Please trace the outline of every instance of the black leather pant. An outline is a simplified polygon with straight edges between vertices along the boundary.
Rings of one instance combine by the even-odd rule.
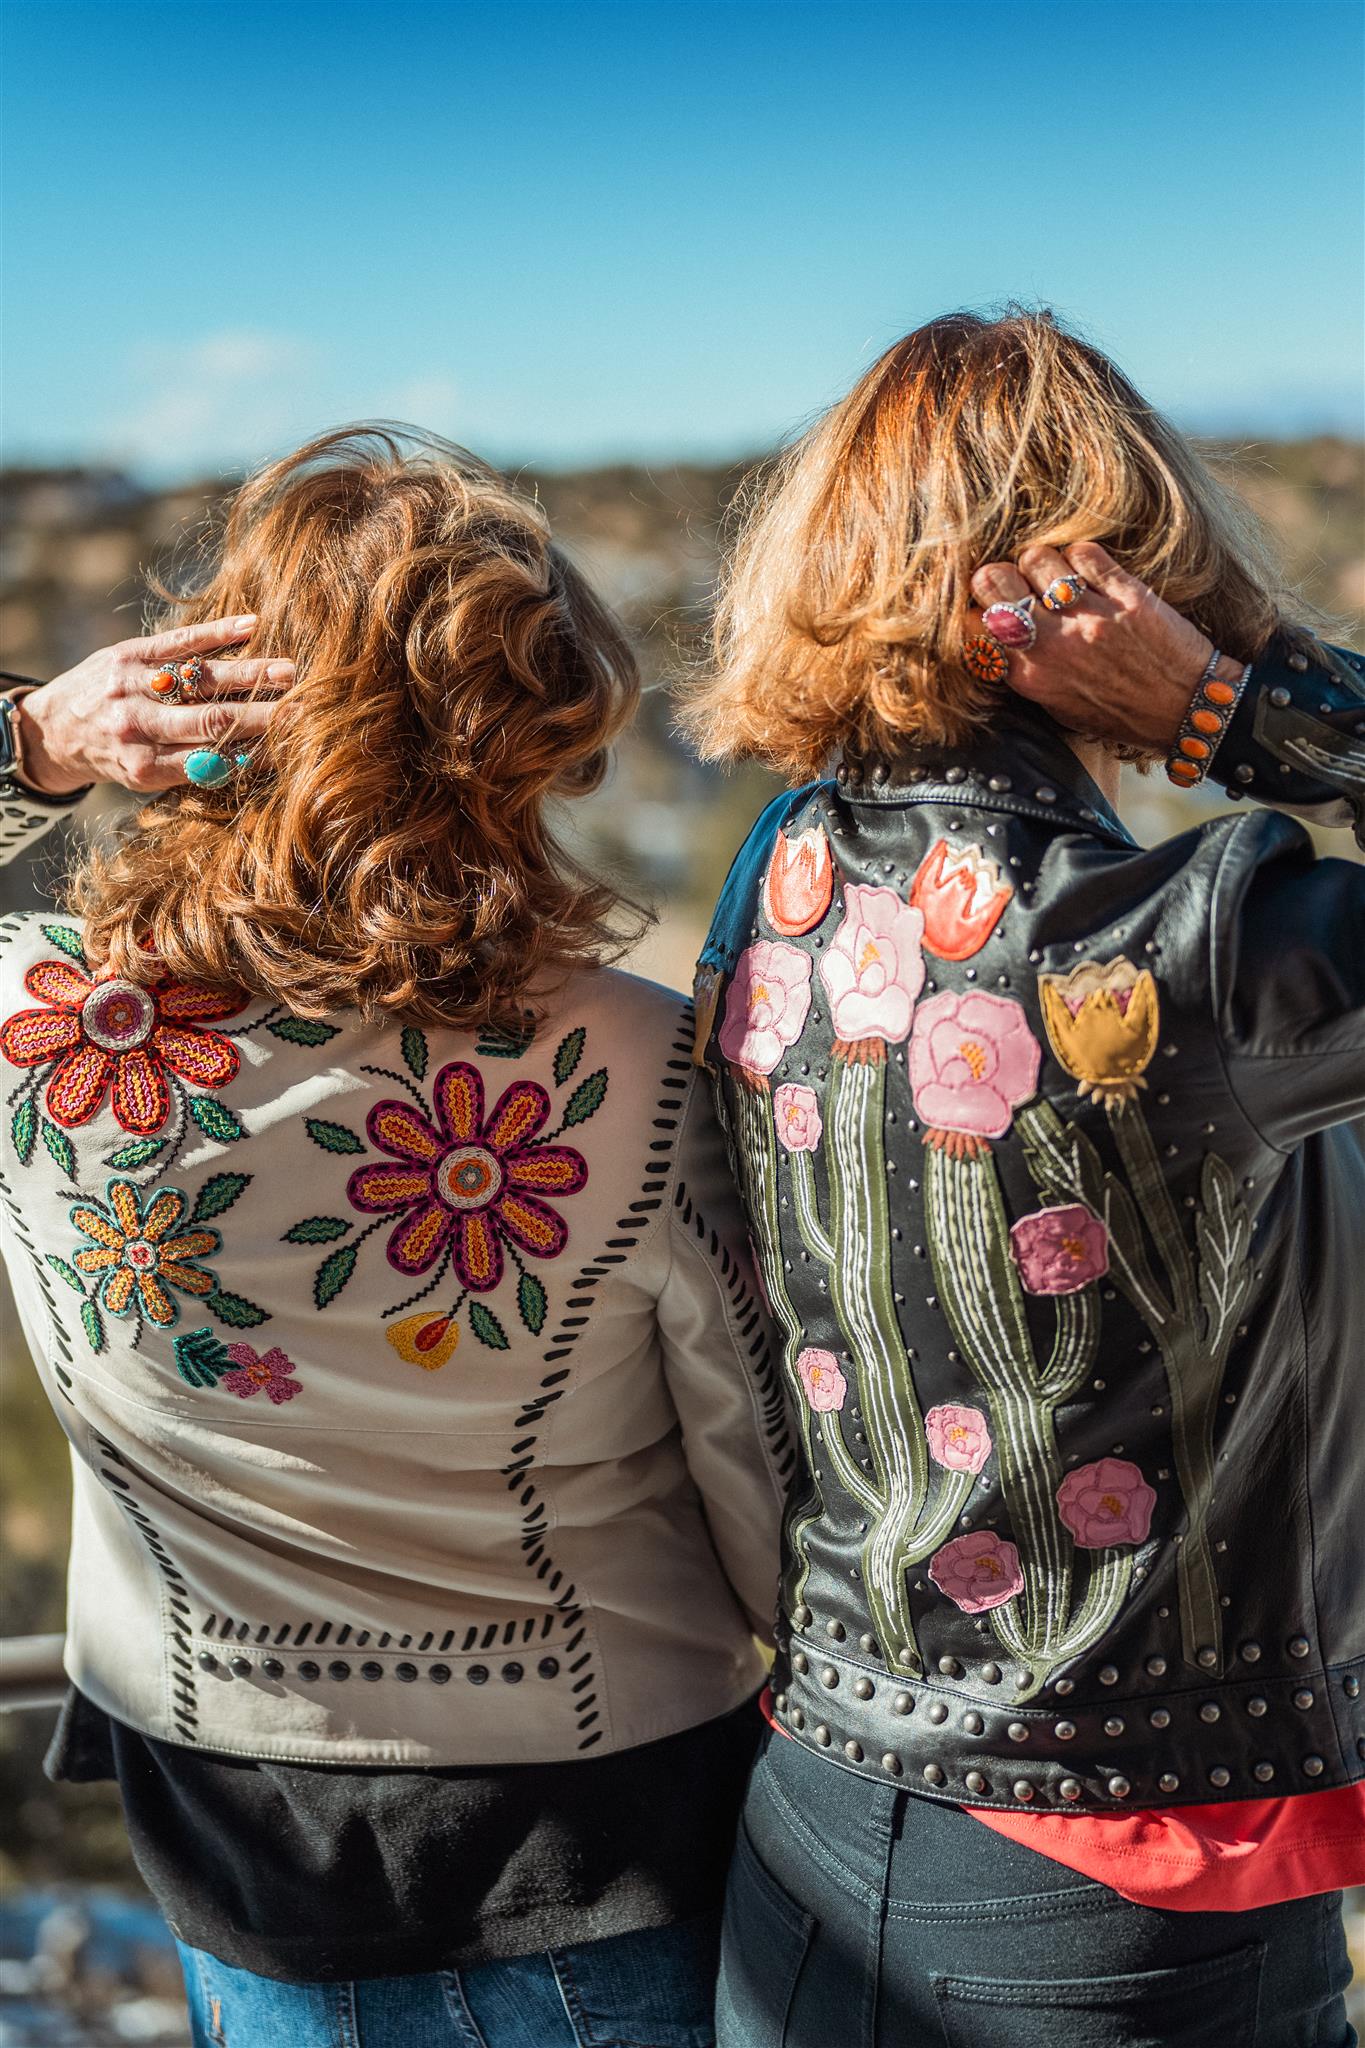
[[[719,2003],[718,2048],[1348,2048],[1356,2042],[1342,1996],[1349,1977],[1339,1892],[1242,1913],[1173,1913],[1130,1904],[1111,1889],[998,1835],[960,1810],[866,1781],[779,1735],[770,1735],[752,1776],[727,1901]]]

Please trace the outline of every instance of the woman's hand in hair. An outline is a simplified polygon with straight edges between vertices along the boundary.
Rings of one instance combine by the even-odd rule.
[[[1213,647],[1208,639],[1147,586],[1118,565],[1098,542],[1076,542],[1063,551],[1044,546],[1023,550],[1017,563],[986,564],[972,576],[972,595],[981,606],[1039,597],[1056,578],[1079,576],[1088,587],[1077,603],[1058,613],[1034,605],[1037,639],[1028,653],[1010,650],[1009,688],[1048,711],[1063,727],[1089,738],[1160,756],[1169,751]],[[1234,682],[1242,665],[1225,656],[1217,673]]]
[[[23,696],[20,706],[25,780],[46,795],[68,794],[93,783],[113,783],[140,793],[155,793],[185,783],[185,756],[198,747],[248,746],[264,733],[273,708],[271,697],[287,687],[295,675],[292,661],[255,658],[211,658],[218,650],[247,642],[256,626],[254,617],[236,617],[170,630],[98,650],[44,686]],[[150,678],[157,669],[201,655],[200,701],[168,704],[151,691]]]

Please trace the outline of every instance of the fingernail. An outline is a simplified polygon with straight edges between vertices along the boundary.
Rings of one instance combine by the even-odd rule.
[[[284,660],[270,662],[267,671],[268,679],[273,682],[287,682],[293,679],[295,672],[295,666],[292,661]]]
[[[253,613],[237,615],[233,622],[235,628],[246,629],[257,623],[257,615]]]

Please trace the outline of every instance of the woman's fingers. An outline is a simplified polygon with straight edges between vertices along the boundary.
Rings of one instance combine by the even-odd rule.
[[[210,702],[168,706],[151,699],[140,722],[146,738],[160,748],[194,749],[200,747],[221,747],[229,741],[236,743],[259,738],[266,730],[275,707],[272,702]]]
[[[1068,550],[1072,565],[1091,587],[1101,591],[1118,605],[1127,606],[1144,601],[1150,596],[1148,586],[1120,566],[1098,542],[1074,542]]]
[[[1012,562],[986,564],[976,570],[971,579],[972,594],[980,606],[986,607],[994,603],[1011,603],[1020,601],[1032,594],[1028,582]]]
[[[151,664],[178,661],[196,653],[203,655],[223,646],[237,644],[251,637],[257,623],[255,614],[246,614],[170,629],[125,643],[123,650]]]
[[[246,659],[223,659],[203,662],[197,687],[202,694],[215,697],[245,696],[256,691],[277,693],[287,688],[294,679],[294,664],[288,660]]]
[[[1074,579],[1078,574],[1089,584],[1090,579],[1056,547],[1042,544],[1022,550],[1019,559],[1020,569],[1028,578],[1034,592],[1040,597],[1056,582]]]

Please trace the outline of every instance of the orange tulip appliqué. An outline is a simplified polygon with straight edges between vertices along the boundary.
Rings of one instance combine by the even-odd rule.
[[[972,957],[985,944],[1012,897],[1012,886],[1001,879],[999,867],[974,843],[954,851],[945,839],[938,839],[921,865],[911,888],[910,903],[924,915],[923,946],[944,960],[959,961]]]
[[[818,827],[790,839],[779,830],[763,887],[763,908],[770,925],[783,936],[799,936],[813,929],[827,914],[833,897],[833,863],[828,839],[823,829]]]

